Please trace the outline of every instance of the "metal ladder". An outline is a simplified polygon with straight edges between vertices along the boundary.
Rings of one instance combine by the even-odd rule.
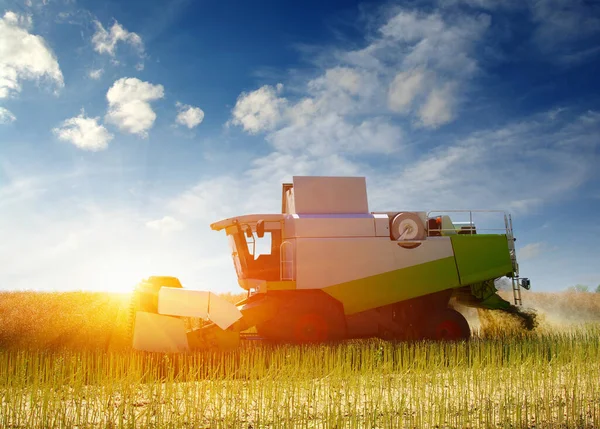
[[[512,218],[510,214],[506,215],[506,213],[504,217],[507,236],[509,252],[514,274],[511,278],[512,287],[514,300],[514,304],[518,306],[522,305],[521,293],[521,289],[519,281],[519,270],[518,263],[516,257],[515,241],[513,233]]]

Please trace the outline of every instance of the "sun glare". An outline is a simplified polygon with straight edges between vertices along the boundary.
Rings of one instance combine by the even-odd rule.
[[[88,282],[82,286],[82,289],[104,292],[117,293],[129,293],[133,291],[138,283],[144,279],[152,275],[158,275],[140,260],[129,260],[123,259],[113,261],[109,264],[99,264]]]

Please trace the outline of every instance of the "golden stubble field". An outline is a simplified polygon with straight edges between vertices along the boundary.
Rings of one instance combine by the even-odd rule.
[[[534,305],[538,310],[539,327],[534,332],[523,332],[511,318],[470,312],[473,325],[484,322],[471,341],[455,343],[395,343],[376,340],[347,341],[335,344],[304,346],[269,346],[251,342],[231,352],[201,351],[177,355],[139,353],[129,350],[129,296],[82,292],[42,294],[17,292],[0,294],[0,427],[32,428],[71,427],[83,428],[132,427],[212,428],[305,427],[341,428],[388,427],[434,428],[497,427],[597,428],[600,424],[600,293],[523,294],[524,305]]]

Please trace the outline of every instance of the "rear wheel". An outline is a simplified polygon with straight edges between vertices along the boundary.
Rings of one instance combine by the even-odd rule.
[[[434,340],[449,341],[457,341],[469,339],[471,334],[469,324],[462,314],[455,310],[450,308],[446,309],[431,320],[429,328],[428,337]]]

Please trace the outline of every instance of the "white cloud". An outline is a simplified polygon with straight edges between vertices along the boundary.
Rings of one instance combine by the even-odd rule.
[[[327,69],[319,76],[310,80],[306,84],[306,92],[310,97],[287,107],[287,114],[295,123],[307,121],[311,116],[326,115],[332,113],[344,116],[369,113],[377,103],[376,101],[380,91],[378,78],[376,73],[370,70],[341,66],[337,66]],[[309,116],[301,116],[307,114]]]
[[[0,108],[0,124],[8,124],[13,122],[17,119],[16,118],[12,112],[5,108],[1,107]]]
[[[92,79],[96,80],[100,79],[103,74],[104,70],[101,68],[102,69],[97,69],[91,70],[88,72],[88,76]]]
[[[351,68],[338,66],[333,68],[327,69],[323,75],[315,79],[308,82],[307,86],[310,92],[317,93],[322,93],[323,91],[336,92],[345,92],[351,95],[357,95],[365,85],[362,83],[363,78],[357,70]]]
[[[211,222],[225,217],[232,212],[232,204],[236,205],[242,203],[239,198],[241,190],[238,182],[231,178],[227,177],[219,177],[214,179],[209,179],[189,188],[178,196],[174,197],[168,205],[168,208],[177,212],[181,215],[189,219]],[[231,200],[220,198],[224,195],[231,195]]]
[[[0,99],[15,95],[21,91],[21,80],[34,80],[39,81],[44,78],[52,82],[59,88],[64,87],[63,76],[55,56],[43,38],[29,33],[32,23],[31,17],[17,14],[8,10],[0,20]]]
[[[378,35],[367,47],[359,50],[338,53],[337,56],[359,68],[372,70],[377,73],[382,95],[378,90],[372,91],[377,97],[367,100],[372,109],[377,108],[379,99],[385,99],[387,103],[386,107],[392,111],[403,115],[414,114],[417,120],[413,124],[435,128],[456,119],[459,104],[451,88],[460,88],[463,92],[468,89],[467,83],[479,72],[479,66],[475,54],[475,49],[485,36],[490,24],[490,17],[484,13],[479,15],[429,13],[400,10],[379,28]],[[442,113],[443,120],[431,118],[432,111]]]
[[[106,149],[109,143],[114,137],[106,128],[98,123],[98,118],[93,118],[85,117],[83,111],[79,116],[68,119],[63,122],[61,126],[53,129],[54,134],[61,140],[71,143],[80,149],[92,151],[98,151]]]
[[[280,152],[284,147],[298,149],[303,147],[312,155],[341,151],[371,153],[390,153],[398,149],[402,134],[401,126],[390,113],[401,114],[406,126],[417,128],[438,128],[457,119],[460,103],[459,95],[468,90],[467,82],[480,71],[475,56],[475,48],[490,25],[490,17],[484,14],[443,16],[439,13],[426,13],[398,10],[379,29],[375,36],[365,48],[354,51],[335,51],[323,56],[328,58],[322,72],[302,83],[293,85],[295,98],[285,98],[275,88],[266,85],[255,91],[240,94],[232,114],[231,123],[250,133],[266,132],[268,141]],[[372,138],[368,143],[360,136]],[[373,131],[375,122],[379,131]]]
[[[600,32],[600,18],[598,15],[600,8],[592,3],[584,0],[537,0],[529,2],[533,19],[538,25],[536,37],[538,42],[542,44],[549,42],[563,42],[581,39]],[[552,49],[552,46],[542,46],[543,48]]]
[[[576,117],[564,118],[556,129],[556,120],[549,119],[546,112],[520,121],[515,121],[497,129],[475,132],[468,136],[445,144],[398,169],[399,174],[381,173],[381,181],[372,196],[386,206],[390,195],[402,195],[395,201],[403,207],[439,207],[452,209],[477,208],[511,210],[518,214],[526,213],[550,201],[555,203],[585,182],[594,169],[595,157],[594,152],[595,136],[600,130],[600,117],[594,117],[586,113]]]
[[[146,226],[151,229],[161,232],[163,234],[167,234],[178,231],[182,230],[184,227],[183,223],[177,220],[170,216],[165,216],[163,218],[151,221],[146,222]]]
[[[533,259],[537,257],[546,250],[546,244],[541,242],[532,243],[528,244],[517,250],[518,259],[524,261]]]
[[[508,209],[519,213],[525,213],[530,211],[535,208],[540,206],[543,204],[543,200],[539,198],[534,197],[532,198],[528,198],[510,201],[506,204]]]
[[[150,105],[151,101],[163,98],[164,94],[164,89],[162,85],[156,85],[142,81],[136,78],[122,78],[114,82],[114,83],[107,93],[107,99],[109,104],[109,108],[105,118],[106,122],[116,125],[121,131],[138,135],[142,137],[147,137],[149,129],[153,126],[156,116]]]
[[[254,180],[289,179],[291,174],[369,174],[373,183],[382,183],[395,189],[394,195],[421,195],[423,185],[414,178],[439,181],[440,192],[448,192],[442,175],[456,173],[462,182],[462,170],[456,167],[478,153],[478,149],[464,149],[460,145],[436,152],[435,156],[421,162],[414,160],[405,129],[409,127],[435,129],[451,122],[458,116],[459,99],[457,93],[468,90],[468,81],[480,71],[474,54],[476,45],[483,38],[490,23],[489,15],[481,14],[475,16],[461,15],[443,16],[439,13],[426,14],[396,9],[395,13],[381,27],[365,48],[354,51],[333,50],[326,55],[327,60],[318,75],[290,85],[293,97],[283,97],[280,91],[268,85],[239,96],[230,122],[253,134],[264,131],[266,142],[272,146],[273,152],[254,161],[251,169],[246,173]],[[379,163],[394,165],[389,184],[375,166]],[[398,183],[408,183],[408,190],[398,189]],[[475,162],[465,170],[475,171]]]
[[[402,113],[407,111],[415,98],[422,90],[425,80],[425,73],[421,70],[412,70],[398,73],[394,78],[389,88],[388,97],[388,106],[393,111]]]
[[[387,154],[392,153],[399,148],[402,135],[400,128],[390,124],[379,118],[368,119],[355,124],[334,113],[324,115],[312,118],[309,124],[302,123],[289,125],[274,132],[268,136],[268,140],[278,151],[287,152],[305,153],[317,157],[335,153],[354,154],[361,154],[372,153]]]
[[[597,56],[600,51],[598,48],[597,37],[600,32],[600,5],[582,0],[531,0],[527,3],[533,22],[535,23],[533,41],[539,50],[551,60],[555,60],[561,64],[568,65],[583,62]]]
[[[454,13],[465,5],[483,10],[518,13],[532,21],[531,29],[532,33],[531,39],[522,42],[533,42],[533,46],[549,60],[554,61],[562,65],[571,65],[583,62],[597,56],[600,52],[597,41],[597,36],[600,32],[600,4],[594,1],[578,0],[436,0],[437,5],[447,15]],[[499,23],[504,16],[499,16]]]
[[[488,10],[503,9],[510,9],[517,8],[523,5],[523,0],[438,0],[438,4],[442,7],[456,6],[464,4],[469,6]]]
[[[131,46],[141,55],[143,55],[144,47],[141,37],[136,33],[127,31],[125,28],[115,21],[109,31],[106,30],[99,21],[93,21],[96,27],[96,31],[92,38],[92,42],[95,51],[101,54],[107,54],[113,57],[115,56],[115,51],[118,43],[122,42]]]
[[[282,91],[280,86],[276,87],[265,85],[257,90],[247,93],[243,93],[239,96],[232,112],[233,117],[231,122],[235,125],[241,125],[245,131],[254,134],[263,131],[272,129],[280,122],[282,114],[282,110],[285,106],[285,99],[278,96],[278,93]]]
[[[456,104],[455,95],[455,86],[451,84],[447,84],[441,88],[434,88],[429,94],[425,102],[419,111],[419,117],[422,125],[427,127],[436,128],[452,121],[455,115],[454,106]]]
[[[187,105],[177,102],[176,106],[179,111],[176,118],[176,123],[187,127],[190,129],[194,128],[202,122],[204,118],[204,111],[198,107]]]
[[[378,209],[402,207],[418,210],[425,208],[487,208],[512,210],[517,213],[530,213],[552,200],[559,199],[585,182],[593,170],[593,149],[600,122],[595,111],[574,118],[571,112],[546,112],[485,131],[471,133],[466,137],[446,137],[427,132],[459,119],[463,99],[468,99],[471,82],[480,72],[476,49],[490,27],[490,15],[479,13],[423,13],[396,9],[394,14],[378,30],[365,48],[355,51],[327,50],[318,75],[303,80],[294,74],[291,95],[285,97],[269,85],[239,97],[231,122],[252,133],[263,132],[272,152],[254,160],[246,173],[249,181],[290,180],[292,174],[364,174],[368,176],[373,201]],[[246,104],[256,94],[260,102]],[[426,152],[417,147],[423,141]]]
[[[432,70],[443,71],[452,77],[464,77],[476,72],[478,68],[474,53],[475,45],[484,35],[490,24],[490,15],[480,14],[476,16],[464,15],[449,16],[445,19],[438,13],[429,14],[418,12],[400,11],[385,24],[381,27],[380,32],[383,37],[374,43],[372,48],[375,53],[389,52],[391,48],[401,49],[398,56],[403,66],[408,68],[425,67]]]

